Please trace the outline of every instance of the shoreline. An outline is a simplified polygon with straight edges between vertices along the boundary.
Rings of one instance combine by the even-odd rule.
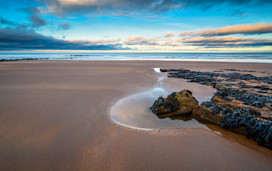
[[[222,170],[236,169],[269,170],[272,166],[272,151],[259,146],[250,141],[250,147],[203,130],[187,129],[175,129],[159,131],[137,131],[115,124],[110,120],[109,109],[121,98],[140,92],[147,91],[153,87],[157,80],[156,74],[152,68],[187,68],[192,70],[211,71],[218,69],[248,69],[271,74],[272,70],[271,64],[231,63],[215,63],[197,62],[131,61],[25,61],[21,62],[12,62],[0,63],[0,91],[1,95],[0,102],[1,111],[0,116],[0,166],[1,170],[13,169],[30,170],[66,169],[123,170],[136,170],[149,168],[159,170],[187,169],[198,170],[204,167],[207,169]],[[231,137],[236,134],[230,133]]]
[[[0,54],[0,62],[3,61],[14,60],[14,61],[23,59],[26,60],[64,60],[97,61],[140,61],[173,61],[180,62],[184,61],[191,62],[227,62],[231,61],[237,63],[272,63],[271,53],[215,53],[156,53],[126,53],[110,52],[106,53],[96,52],[97,53],[91,52],[93,53],[5,53]]]
[[[250,60],[246,59],[242,60],[232,59],[220,59],[222,60],[214,59],[190,59],[157,59],[159,58],[151,59],[108,59],[99,59],[101,60],[95,59],[71,59],[56,59],[38,58],[24,58],[20,59],[20,58],[11,59],[3,58],[4,59],[0,59],[0,63],[5,62],[16,62],[35,61],[77,61],[86,62],[90,61],[91,62],[106,61],[115,62],[113,61],[119,62],[123,62],[128,61],[126,62],[141,61],[139,62],[144,61],[163,62],[195,62],[214,63],[248,63],[255,64],[253,63],[266,64],[272,64],[272,60],[267,60],[263,61],[259,60]],[[228,62],[231,60],[233,62]]]
[[[219,69],[239,69],[239,67],[243,67],[241,69],[245,68],[244,69],[248,68],[248,64],[250,65],[259,71],[260,71],[260,68],[257,68],[262,65],[262,66],[266,67],[262,70],[265,72],[269,71],[272,75],[272,69],[267,65],[272,65],[272,60],[271,63],[255,62],[233,62],[225,61],[227,62],[209,61],[182,61],[152,60],[148,60],[150,59],[144,60],[110,60],[106,59],[108,60],[30,60],[6,61],[0,62],[0,64],[3,64],[8,63],[6,64],[15,63],[38,63],[36,64],[43,63],[91,63],[95,62],[96,63],[105,63],[109,62],[114,63],[138,63],[148,62],[150,66],[151,67],[157,68],[161,68],[165,67],[165,68],[173,66],[179,66],[174,64],[178,63],[176,62],[180,63],[180,66],[183,66],[184,64],[188,64],[190,65],[184,68],[198,71],[197,70],[197,68],[192,69],[192,64],[212,64],[212,65],[215,69],[213,70],[209,68],[204,67],[206,68],[201,67],[199,71],[213,71]],[[234,64],[234,66],[232,67],[228,67],[233,65],[226,65],[227,67],[227,68],[222,66],[218,67],[213,65],[215,64]],[[255,66],[251,64],[253,64],[260,65],[257,67]],[[153,68],[149,68],[152,69],[154,69]],[[239,65],[241,64],[242,66]]]

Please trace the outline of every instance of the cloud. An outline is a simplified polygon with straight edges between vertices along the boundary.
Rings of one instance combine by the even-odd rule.
[[[166,46],[171,46],[175,47],[180,46],[184,47],[186,46],[205,47],[209,48],[212,47],[216,48],[217,47],[233,47],[231,48],[240,47],[253,47],[268,46],[272,46],[272,39],[252,38],[230,37],[221,37],[223,36],[217,37],[192,37],[188,36],[180,38],[148,38],[137,36],[139,37],[132,37],[128,39],[123,43],[126,45],[147,45],[163,47]]]
[[[179,41],[176,41],[181,39],[162,39],[158,37],[152,38],[145,38],[141,36],[135,36],[137,37],[133,37],[129,38],[125,41],[124,42],[125,45],[141,45],[158,46],[182,46]]]
[[[239,25],[223,27],[218,29],[213,29],[198,31],[197,32],[191,31],[183,32],[179,34],[175,34],[171,32],[166,33],[164,36],[161,36],[150,38],[139,36],[130,38],[123,42],[126,45],[148,45],[160,47],[169,46],[183,46],[205,47],[209,48],[211,47],[215,48],[220,47],[229,47],[233,48],[240,47],[251,47],[272,46],[272,39],[265,38],[261,38],[235,37],[234,36],[230,37],[230,35],[237,34],[257,34],[272,33],[272,23],[265,24],[261,23],[262,24],[244,25]],[[182,37],[175,37],[180,36]]]
[[[127,45],[157,45],[159,44],[157,39],[143,38],[145,37],[139,36],[135,36],[137,37],[132,37],[127,39],[124,43]]]
[[[70,23],[61,23],[60,25],[59,23],[59,28],[64,29],[62,30],[66,30],[70,29],[71,25],[70,27]]]
[[[42,0],[43,3],[47,5],[48,11],[57,14],[57,15],[74,14],[92,13],[99,14],[111,14],[115,12],[113,11],[118,11],[119,16],[121,11],[125,13],[140,11],[150,12],[157,11],[157,12],[166,11],[170,9],[177,8],[181,8],[181,5],[175,0]]]
[[[5,19],[1,17],[0,18],[0,23],[6,25],[12,25],[10,26],[17,25],[15,23]]]
[[[183,36],[194,35],[196,33],[192,31],[185,31],[187,32],[183,32],[179,33],[179,36]]]
[[[183,40],[182,39],[182,43],[187,45],[194,46],[216,47],[235,47],[248,46],[252,47],[263,46],[272,46],[272,39],[267,39],[253,38],[249,38],[231,37],[200,37],[196,38],[187,38]]]
[[[105,44],[97,41],[96,43],[92,43],[91,41],[71,41],[53,38],[53,37],[46,36],[36,33],[34,30],[18,28],[0,28],[0,50],[23,50],[27,49],[31,50],[36,49],[40,49],[53,50],[51,49],[60,50],[111,50],[122,49],[121,45],[118,42],[110,44],[110,43]]]
[[[32,22],[32,27],[38,27],[45,26],[47,24],[46,20],[42,19],[40,16],[36,15],[32,15],[30,18]]]
[[[237,34],[245,34],[243,35],[250,34],[257,34],[272,33],[272,23],[259,23],[261,24],[256,24],[238,25],[224,27],[217,29],[212,29],[204,30],[197,32],[183,32],[178,35],[182,36],[188,35],[197,36],[219,36]]]
[[[263,23],[259,24],[255,24],[251,25],[251,24],[246,25],[242,25],[230,26],[224,27],[217,29],[204,30],[198,33],[199,35],[206,36],[212,36],[217,35],[221,36],[222,35],[239,34],[259,34],[268,33],[272,33],[272,23],[267,24]]]
[[[38,8],[34,7],[32,8],[27,8],[23,10],[28,13],[30,16],[30,20],[32,23],[32,27],[38,27],[45,26],[47,23],[47,21],[42,18],[41,18],[40,14],[40,10]]]
[[[184,43],[205,43],[203,44],[208,43],[221,43],[234,42],[238,42],[252,40],[252,39],[241,38],[237,37],[200,37],[196,38],[187,38],[179,40],[182,41]]]
[[[163,36],[165,37],[168,38],[166,37],[170,37],[174,36],[174,34],[170,32],[167,33]]]
[[[123,13],[137,12],[152,13],[162,13],[166,11],[169,11],[173,9],[178,9],[194,7],[198,7],[202,10],[208,10],[214,6],[220,4],[243,5],[253,4],[254,5],[261,5],[265,3],[270,3],[270,1],[264,0],[250,0],[252,1],[244,0],[219,0],[221,1],[213,0],[39,0],[47,6],[47,11],[59,15],[81,14],[85,13],[104,14],[111,14],[118,10],[118,14]]]
[[[95,44],[105,44],[112,43],[116,43],[120,42],[121,39],[119,38],[117,39],[105,39],[95,40],[91,40],[88,42]]]

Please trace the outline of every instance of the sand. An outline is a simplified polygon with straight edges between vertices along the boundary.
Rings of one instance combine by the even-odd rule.
[[[184,68],[203,71],[211,71],[228,68],[254,70],[262,72],[272,73],[272,64],[186,62],[144,61],[27,61],[23,62],[8,62],[0,63],[0,170],[272,170],[272,151],[263,147],[258,146],[255,142],[237,134],[221,130],[224,136],[202,129],[179,129],[144,131],[132,129],[115,124],[109,117],[109,111],[116,101],[131,94],[149,90],[153,87],[157,80],[153,67],[168,68]]]

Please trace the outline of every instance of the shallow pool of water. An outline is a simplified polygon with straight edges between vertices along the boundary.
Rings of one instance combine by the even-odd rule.
[[[154,88],[149,91],[134,94],[119,100],[110,110],[110,115],[113,121],[117,124],[132,128],[139,129],[150,130],[154,129],[185,128],[200,128],[209,129],[206,125],[200,123],[196,120],[191,118],[183,118],[179,117],[173,118],[167,118],[161,119],[151,112],[149,109],[157,98],[161,96],[165,97],[174,91],[179,91],[185,89],[192,91],[193,95],[200,103],[204,101],[208,100],[212,97],[215,92],[213,88],[195,83],[189,83],[182,79],[173,78],[169,78],[163,73],[158,73],[158,78],[157,83]]]

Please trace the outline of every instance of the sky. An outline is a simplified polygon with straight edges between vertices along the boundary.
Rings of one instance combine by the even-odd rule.
[[[0,53],[11,52],[122,52],[169,52],[200,53],[204,52],[209,53],[272,52],[272,0],[161,0],[5,0],[0,0]]]

